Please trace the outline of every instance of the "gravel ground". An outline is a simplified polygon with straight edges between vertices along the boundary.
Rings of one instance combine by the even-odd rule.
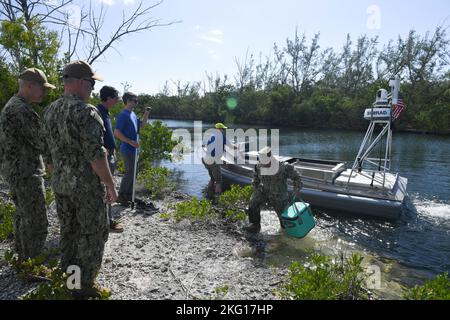
[[[279,286],[286,271],[286,266],[273,267],[267,260],[265,249],[267,240],[264,232],[257,236],[249,237],[237,228],[219,224],[193,223],[185,221],[178,223],[160,217],[159,213],[151,215],[141,211],[134,211],[116,204],[113,208],[116,215],[121,217],[124,227],[124,233],[110,233],[105,249],[102,267],[97,279],[99,283],[112,289],[111,299],[210,299],[218,298],[231,299],[278,299],[273,291]],[[24,283],[18,279],[15,273],[4,260],[4,252],[12,247],[12,241],[0,242],[0,299],[16,299],[36,288],[37,284]],[[49,233],[46,246],[50,248],[57,247],[59,239],[59,226],[54,203],[48,209],[49,225]],[[190,198],[175,192],[161,201],[154,202],[161,212],[167,212],[169,204]],[[215,289],[228,287],[226,296],[217,293]],[[263,220],[270,216],[270,212],[263,212]]]

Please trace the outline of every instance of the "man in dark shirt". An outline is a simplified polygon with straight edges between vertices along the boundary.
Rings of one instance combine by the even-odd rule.
[[[97,107],[97,108],[101,115],[102,119],[104,123],[105,130],[104,137],[104,146],[107,151],[107,156],[108,162],[110,169],[112,175],[114,175],[116,165],[115,148],[115,141],[113,133],[112,128],[111,120],[109,114],[109,109],[113,108],[117,103],[119,99],[118,95],[118,91],[114,88],[109,86],[103,86],[100,92],[101,103]],[[119,222],[114,220],[113,213],[112,215],[111,205],[108,205],[108,213],[110,226],[110,230],[116,232],[123,232],[123,225]]]

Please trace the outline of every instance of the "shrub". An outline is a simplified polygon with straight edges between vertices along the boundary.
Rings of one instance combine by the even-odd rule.
[[[5,261],[8,262],[22,280],[26,281],[29,275],[32,275],[45,278],[49,275],[49,271],[57,267],[57,259],[51,259],[51,256],[57,254],[59,250],[50,250],[48,251],[44,251],[38,256],[34,258],[29,258],[25,260],[21,260],[11,251],[5,251]]]
[[[213,300],[224,300],[227,296],[229,292],[229,286],[228,284],[224,284],[224,285],[216,287],[214,290],[215,296],[212,297]]]
[[[143,171],[138,174],[138,181],[144,184],[144,188],[149,191],[153,199],[161,199],[166,194],[172,190],[173,186],[169,179],[169,175],[170,173],[169,169],[162,167],[149,167]]]
[[[140,131],[140,148],[139,161],[141,169],[147,169],[156,160],[171,159],[171,152],[178,143],[172,139],[172,131],[167,128],[159,119],[151,124],[144,126]]]
[[[408,300],[450,300],[450,281],[448,276],[448,272],[437,276],[434,279],[426,281],[423,286],[416,286],[410,289],[405,293],[404,298]]]
[[[11,237],[14,231],[14,217],[16,210],[14,204],[10,203],[6,203],[1,200],[0,201],[0,241],[7,239],[7,238]]]
[[[200,201],[195,196],[192,200],[188,201],[184,201],[176,204],[175,207],[175,211],[172,213],[172,217],[175,218],[176,222],[180,222],[181,220],[186,219],[193,221],[204,221],[212,218],[214,215],[211,202],[205,199]]]
[[[303,265],[298,262],[293,262],[290,267],[289,272],[280,292],[282,297],[287,299],[304,300],[350,300],[369,299],[365,285],[366,277],[362,275],[364,270],[361,264],[363,258],[359,254],[354,254],[349,258],[341,257],[341,261],[334,263],[330,257],[314,253],[309,258],[307,264]]]
[[[49,281],[41,284],[34,290],[21,298],[23,300],[73,300],[71,292],[67,287],[67,275],[59,268],[54,268],[48,276]]]
[[[226,221],[230,221],[233,222],[238,221],[245,220],[247,216],[245,211],[249,203],[253,190],[253,186],[246,186],[242,187],[238,185],[232,185],[230,189],[224,192],[223,194],[219,196],[218,203],[218,209],[222,214]]]
[[[20,279],[26,281],[30,275],[40,278],[45,281],[32,291],[20,298],[23,300],[73,300],[71,290],[68,289],[67,284],[68,275],[61,269],[57,267],[57,260],[51,257],[59,253],[59,249],[52,249],[54,250],[45,251],[37,257],[32,259],[30,258],[22,261],[10,251],[5,252],[5,261],[7,261],[17,273]],[[105,300],[109,299],[109,295],[105,295],[100,300]]]
[[[125,173],[125,164],[123,159],[122,156],[119,155],[117,158],[116,163],[116,172],[119,172],[123,174]]]

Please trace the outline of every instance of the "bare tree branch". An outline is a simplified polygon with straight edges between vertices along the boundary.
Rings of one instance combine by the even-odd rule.
[[[105,53],[115,42],[119,41],[122,37],[143,31],[149,30],[156,27],[168,26],[180,22],[178,21],[174,21],[166,23],[159,23],[160,19],[155,19],[151,17],[147,17],[151,10],[152,9],[160,5],[163,1],[161,0],[154,4],[147,7],[143,7],[143,1],[141,1],[137,7],[127,19],[125,12],[122,13],[122,22],[111,35],[108,41],[102,44],[100,33],[105,19],[105,14],[102,9],[97,20],[93,15],[90,15],[90,26],[91,30],[94,34],[92,43],[87,60],[90,63],[92,63]]]
[[[44,4],[44,5],[47,9],[47,14],[37,14],[36,17],[38,17],[41,22],[46,22],[47,20],[47,18],[55,18],[52,16],[56,13],[61,14],[65,14],[59,10],[65,7],[73,2],[73,0],[63,0],[61,4],[55,7],[52,7],[52,6],[48,4]]]

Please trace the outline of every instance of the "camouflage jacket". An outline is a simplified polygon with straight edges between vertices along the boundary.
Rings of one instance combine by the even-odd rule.
[[[44,147],[44,142],[39,115],[33,110],[32,106],[16,94],[8,102],[3,109],[0,116],[0,130],[1,160],[2,164],[1,173],[9,183],[34,175],[43,176],[44,172],[43,160],[41,155]]]
[[[43,127],[50,156],[53,167],[52,182],[52,186],[55,191],[61,194],[86,193],[90,193],[97,188],[101,188],[100,180],[91,167],[91,162],[104,157],[106,151],[103,146],[104,125],[100,115],[95,107],[86,103],[81,99],[72,95],[63,95],[62,97],[51,104],[44,110],[43,121]]]
[[[259,190],[264,193],[275,197],[287,195],[287,179],[291,179],[293,182],[294,190],[299,190],[302,186],[301,177],[292,165],[284,162],[279,162],[279,167],[277,172],[273,175],[261,175],[261,164],[256,165],[253,179],[252,183],[254,188]]]

